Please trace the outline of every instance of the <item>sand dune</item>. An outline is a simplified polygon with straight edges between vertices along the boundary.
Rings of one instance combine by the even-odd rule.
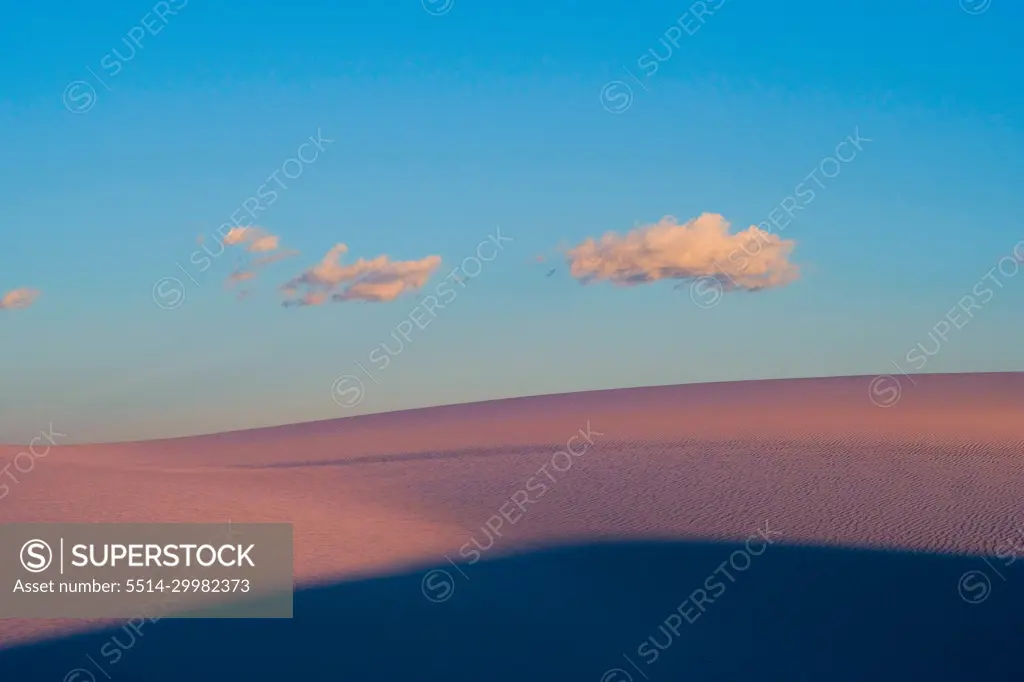
[[[767,522],[791,558],[812,547],[932,554],[935,560],[893,560],[894,575],[913,584],[915,572],[981,562],[970,555],[995,555],[1016,539],[1023,558],[1006,571],[1024,586],[1024,374],[902,376],[899,402],[881,409],[868,396],[871,377],[747,382],[630,389],[486,402],[169,440],[55,448],[0,499],[0,522],[97,521],[293,522],[297,585],[346,583],[339,607],[358,596],[359,581],[461,562],[475,550],[486,560],[469,570],[499,573],[505,557],[553,547],[608,541],[669,541],[705,556],[709,542],[743,542]],[[581,558],[571,572],[560,558],[549,579],[539,568],[533,575],[538,591],[558,596],[557,580],[591,581],[609,605],[600,616],[638,634],[664,620],[620,623],[637,615],[623,606],[640,577],[617,579],[606,565],[596,577]],[[841,598],[857,576],[840,574],[810,590],[837,598],[835,611],[812,608],[786,617],[804,634],[866,616]],[[97,624],[49,621],[2,621],[0,647],[56,636]],[[497,585],[481,589],[479,604],[449,623],[455,630],[508,609]],[[955,570],[943,569],[934,598],[951,618],[965,618]],[[415,588],[402,593],[422,627],[429,627],[429,601]],[[602,669],[576,669],[579,674],[534,672],[541,679],[601,679]],[[814,560],[817,570],[847,570],[860,560]],[[884,614],[876,604],[870,617],[917,623],[925,614]],[[258,625],[202,625],[224,638]],[[886,554],[871,554],[872,580],[882,585]],[[424,632],[395,631],[392,644],[397,652]],[[24,666],[37,649],[23,649],[0,656]],[[505,633],[507,646],[525,648],[525,630]],[[696,636],[706,651],[729,644],[708,639],[711,627]],[[824,658],[804,674],[786,679],[820,679]],[[267,629],[310,628],[297,605],[296,622]],[[735,618],[743,619],[741,604],[752,588],[737,588]],[[693,588],[663,584],[677,601]],[[781,646],[799,647],[795,635],[775,634]],[[381,607],[395,618],[403,612],[400,601]],[[185,636],[184,625],[161,623],[157,627]],[[543,616],[524,612],[512,617],[535,623]],[[576,615],[546,616],[570,626]],[[722,679],[711,665],[700,679]],[[494,520],[514,509],[515,522]],[[910,601],[927,598],[918,584]],[[746,669],[734,659],[721,669]],[[568,443],[580,456],[562,453]],[[588,648],[574,639],[565,646]],[[754,621],[772,622],[763,612]]]

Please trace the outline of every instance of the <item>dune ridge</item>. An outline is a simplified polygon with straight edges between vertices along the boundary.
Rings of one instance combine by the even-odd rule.
[[[177,439],[101,445],[58,446],[0,500],[0,522],[292,522],[295,527],[295,583],[300,586],[383,575],[459,558],[467,543],[490,544],[487,559],[572,543],[611,540],[740,541],[765,520],[779,529],[788,545],[893,550],[951,555],[992,555],[1024,527],[1024,374],[916,375],[893,407],[879,408],[868,398],[869,377],[746,382],[629,389],[493,401]],[[0,621],[0,647],[98,625],[63,621]],[[500,537],[488,537],[487,522],[544,469],[549,477],[546,493],[532,496],[516,524],[504,523]],[[589,431],[592,442],[581,456],[554,459],[573,437]]]

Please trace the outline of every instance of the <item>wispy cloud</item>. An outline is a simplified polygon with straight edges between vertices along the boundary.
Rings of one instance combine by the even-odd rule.
[[[385,302],[422,288],[441,264],[441,257],[434,255],[411,261],[392,261],[387,255],[381,255],[371,260],[360,259],[351,265],[341,265],[340,258],[349,250],[345,244],[337,244],[331,248],[320,262],[280,287],[287,298],[283,303],[286,307],[319,305],[329,300],[340,302],[349,301]]]
[[[565,252],[571,275],[583,284],[604,280],[623,286],[631,286],[662,280],[691,280],[704,277],[712,277],[720,281],[725,289],[739,289],[751,291],[786,285],[799,277],[799,268],[788,260],[796,243],[752,226],[741,232],[729,234],[730,225],[721,215],[707,213],[684,223],[678,223],[674,217],[666,216],[657,223],[638,227],[623,234],[610,232],[598,239],[590,238]]]
[[[20,288],[9,291],[0,298],[0,310],[11,309],[22,309],[27,308],[32,305],[41,293],[37,290],[25,288]]]
[[[233,227],[224,237],[224,245],[244,247],[245,253],[258,254],[264,254],[229,274],[224,285],[229,288],[242,281],[250,280],[255,278],[259,269],[278,261],[298,255],[298,251],[291,249],[277,251],[280,246],[280,237],[258,227]],[[246,291],[240,294],[238,301],[252,292]]]
[[[272,251],[278,248],[279,242],[279,237],[270,233],[263,228],[255,227],[234,227],[228,231],[224,238],[224,244],[245,246],[247,252],[256,253]]]
[[[229,287],[236,283],[253,279],[257,275],[253,272],[248,270],[236,270],[229,274],[226,283]]]

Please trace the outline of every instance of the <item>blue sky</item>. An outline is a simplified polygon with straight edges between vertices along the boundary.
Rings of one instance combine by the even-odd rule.
[[[6,197],[0,205],[0,296],[23,287],[41,292],[30,308],[0,310],[0,442],[24,442],[49,424],[79,442],[181,435],[509,396],[685,382],[893,372],[929,331],[1023,239],[1024,101],[1019,84],[1021,7],[1007,0],[802,1],[707,0],[702,23],[688,2],[434,2],[248,2],[244,8],[199,0],[167,0],[160,23],[149,0],[112,4],[42,1],[9,7],[0,34],[0,50],[11,68],[0,90],[0,169]],[[760,223],[855,132],[869,141],[829,179],[777,237],[796,242],[788,259],[801,270],[797,280],[755,292],[727,291],[713,308],[695,305],[688,280],[671,278],[625,288],[604,280],[581,286],[557,251],[611,231],[625,233],[671,215],[682,224],[705,213],[720,214],[738,231]],[[337,243],[348,245],[347,263],[384,255],[396,262],[439,256],[443,263],[421,290],[386,301],[283,308],[278,287],[315,264]],[[242,249],[229,250],[202,273],[188,259],[305,143],[318,135],[331,140],[255,221],[300,255],[263,267],[243,301],[223,287]],[[1021,371],[1024,277],[997,273],[992,297],[949,334],[921,371]],[[498,228],[511,241],[425,329],[417,329],[383,371],[367,360],[435,287]],[[166,276],[182,280],[186,298],[170,311],[154,304],[153,285]],[[361,377],[365,391],[358,405],[337,404],[331,385],[344,374]]]

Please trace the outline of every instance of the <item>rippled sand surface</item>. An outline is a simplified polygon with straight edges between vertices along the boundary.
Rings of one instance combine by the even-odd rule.
[[[0,522],[293,522],[296,584],[378,575],[465,558],[475,552],[494,557],[531,548],[599,539],[744,540],[766,525],[787,544],[913,550],[955,554],[996,554],[1010,542],[1024,543],[1024,374],[920,375],[882,392],[870,377],[728,383],[632,389],[495,401],[170,440],[120,444],[57,447],[22,475],[0,502]],[[0,646],[96,625],[79,621],[0,621]],[[21,450],[2,448],[0,465]]]

